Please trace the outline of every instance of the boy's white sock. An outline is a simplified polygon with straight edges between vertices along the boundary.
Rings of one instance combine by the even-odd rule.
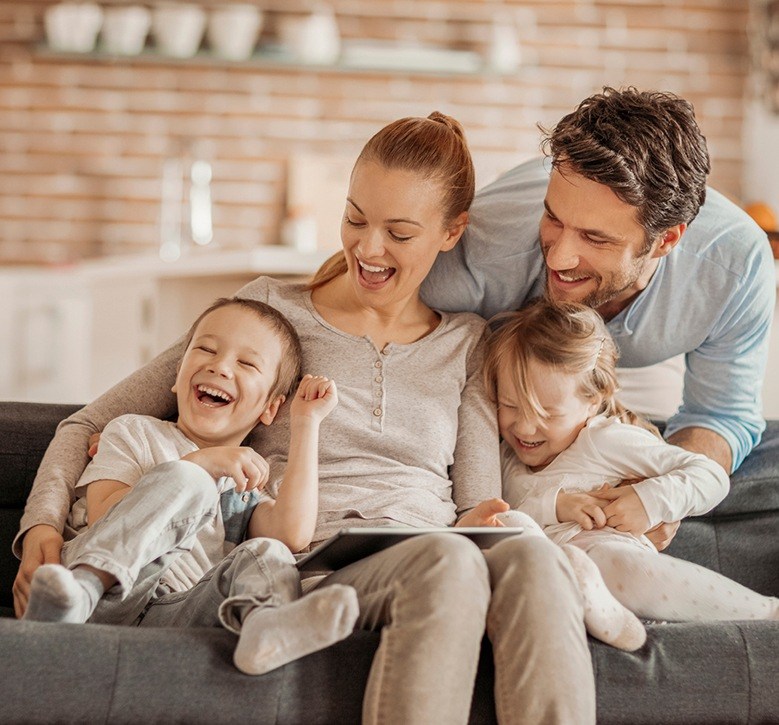
[[[30,596],[24,619],[37,621],[54,622],[83,623],[89,619],[105,590],[100,578],[93,572],[81,566],[71,571],[62,565],[47,564],[41,566],[35,571],[31,584]]]
[[[615,598],[608,589],[596,564],[586,553],[574,545],[568,544],[561,547],[568,557],[578,581],[584,604],[584,620],[587,631],[594,637],[617,648],[630,651],[640,648],[646,640],[646,629],[638,618]]]
[[[253,609],[244,620],[233,658],[237,668],[246,674],[257,675],[266,673],[301,657],[329,646],[351,634],[359,613],[357,594],[353,587],[335,584],[312,592],[293,602],[279,607],[268,607]]]

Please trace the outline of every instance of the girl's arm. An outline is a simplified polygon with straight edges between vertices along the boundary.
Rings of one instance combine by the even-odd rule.
[[[640,500],[651,528],[662,522],[671,523],[688,516],[706,513],[724,499],[729,490],[729,478],[722,466],[706,456],[690,452],[661,440],[647,431],[630,425],[613,426],[614,432],[607,441],[597,447],[598,456],[622,478],[637,478],[644,479],[630,486]],[[609,492],[605,492],[603,497],[609,497]]]
[[[292,552],[298,552],[310,544],[315,531],[318,507],[318,455],[320,423],[333,409],[337,403],[337,390],[334,382],[325,378],[306,375],[300,385],[291,406],[290,415],[290,447],[287,466],[275,501],[257,505],[250,519],[248,529],[248,537],[271,537],[281,540]]]

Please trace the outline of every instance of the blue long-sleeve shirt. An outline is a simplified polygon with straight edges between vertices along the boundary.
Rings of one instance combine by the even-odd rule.
[[[686,427],[703,427],[719,433],[730,445],[734,471],[758,442],[765,427],[761,399],[776,292],[776,272],[765,234],[741,209],[714,190],[708,188],[706,201],[675,249],[661,260],[650,282],[628,307],[608,322],[608,328],[619,348],[621,367],[645,367],[684,353],[686,364],[682,407],[666,422],[666,437]],[[423,287],[423,297],[432,307],[448,311],[474,311],[487,318],[501,311],[516,309],[545,290],[545,270],[538,232],[549,175],[550,162],[539,158],[516,167],[479,192],[471,208],[470,223],[461,241],[452,251],[440,254]]]

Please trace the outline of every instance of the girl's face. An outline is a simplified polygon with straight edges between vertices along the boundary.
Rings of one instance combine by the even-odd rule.
[[[499,429],[503,438],[511,447],[521,462],[534,471],[542,470],[573,443],[589,418],[595,414],[600,405],[600,399],[592,400],[581,397],[577,377],[531,359],[528,369],[528,380],[546,414],[546,418],[540,418],[530,410],[530,406],[517,390],[509,367],[505,364],[499,369],[497,383]]]
[[[454,248],[467,223],[467,211],[463,213],[449,225],[445,224],[443,213],[444,198],[440,183],[406,170],[388,169],[376,162],[363,160],[357,163],[352,174],[341,230],[341,234],[350,279],[360,301],[371,307],[384,307],[416,295],[439,252]]]

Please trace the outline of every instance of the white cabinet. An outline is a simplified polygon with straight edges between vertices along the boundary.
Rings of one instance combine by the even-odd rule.
[[[302,254],[288,247],[268,247],[242,252],[212,252],[186,257],[174,263],[164,263],[153,257],[111,258],[62,270],[8,268],[0,273],[0,400],[87,403],[153,358],[186,332],[193,321],[217,297],[230,296],[258,275],[295,276],[311,274],[329,253]]]

